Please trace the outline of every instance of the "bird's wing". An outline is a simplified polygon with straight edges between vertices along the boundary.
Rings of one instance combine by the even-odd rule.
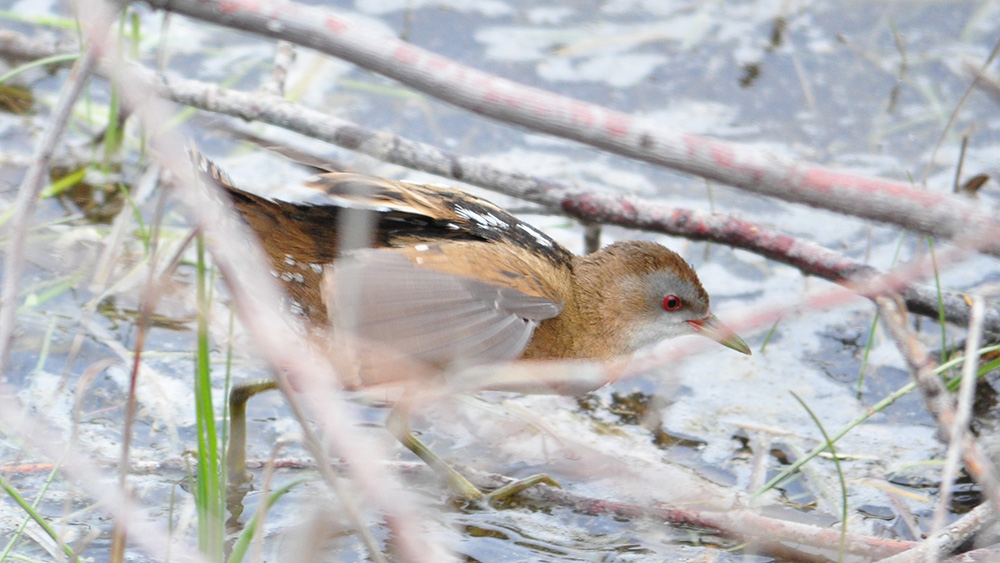
[[[332,311],[334,326],[364,340],[374,342],[420,360],[440,367],[517,359],[522,353],[539,323],[560,313],[563,306],[556,288],[543,282],[531,258],[508,252],[498,257],[494,243],[462,242],[423,244],[405,248],[361,250],[340,258],[329,268],[327,304]]]
[[[308,190],[296,189],[296,202],[319,205],[335,205],[348,208],[367,209],[383,212],[396,211],[438,219],[450,218],[453,214],[444,202],[452,195],[474,199],[478,199],[463,192],[450,188],[404,182],[353,173],[327,173],[313,176],[305,180],[302,186]]]
[[[496,242],[545,259],[551,266],[559,268],[568,266],[573,260],[573,254],[541,231],[488,201],[458,189],[396,181],[348,173],[331,173],[310,177],[305,184],[312,194],[301,201],[314,205],[334,205],[347,208],[372,210],[379,213],[380,242],[386,246],[401,246],[413,244],[419,240],[475,240]]]

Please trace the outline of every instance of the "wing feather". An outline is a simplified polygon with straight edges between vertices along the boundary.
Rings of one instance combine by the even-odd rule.
[[[434,268],[435,261],[420,263],[402,249],[371,249],[355,252],[338,260],[328,270],[328,303],[332,296],[335,326],[365,340],[384,345],[419,360],[440,366],[510,360],[520,357],[538,323],[561,313],[562,304],[545,295],[530,294],[516,288],[498,285],[494,279],[483,280],[457,275],[452,267],[444,271]]]

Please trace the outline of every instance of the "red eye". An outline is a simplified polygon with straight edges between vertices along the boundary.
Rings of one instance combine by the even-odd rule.
[[[675,295],[670,295],[663,299],[662,308],[666,311],[670,312],[678,310],[683,306],[681,299]]]

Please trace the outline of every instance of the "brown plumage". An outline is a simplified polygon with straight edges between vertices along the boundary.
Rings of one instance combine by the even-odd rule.
[[[357,363],[360,379],[343,382],[354,387],[400,382],[383,369],[371,369],[383,356],[404,357],[404,371],[410,371],[410,357],[441,368],[515,359],[578,359],[609,360],[613,371],[636,349],[666,338],[699,333],[749,355],[749,347],[709,312],[709,298],[691,267],[674,252],[651,242],[619,242],[586,256],[575,256],[548,236],[489,202],[457,190],[342,173],[325,174],[306,180],[306,188],[291,201],[261,197],[236,188],[222,172],[202,157],[203,173],[226,188],[236,208],[257,234],[291,300],[293,307],[321,326],[332,320],[337,335],[345,333],[375,347]],[[238,383],[230,394],[231,430],[229,473],[234,484],[245,484],[245,402],[251,395],[275,387],[273,380]],[[485,495],[413,436],[406,419],[406,399],[390,414],[387,425],[404,445],[448,478],[455,491],[469,500],[480,499]],[[525,379],[475,383],[482,387],[531,392],[576,393],[604,382],[591,380],[551,385]],[[373,228],[364,248],[340,253],[341,233],[357,238],[357,229],[340,230],[345,225],[366,222]],[[546,475],[535,475],[489,493],[489,499],[501,499],[537,483],[557,484]]]
[[[393,181],[355,174],[333,173],[311,177],[295,202],[266,198],[240,190],[208,162],[207,171],[228,190],[237,209],[259,237],[294,305],[315,323],[327,323],[327,301],[323,276],[356,276],[364,280],[349,297],[352,318],[349,329],[365,339],[380,342],[432,364],[475,363],[523,358],[577,358],[602,360],[629,355],[639,347],[669,337],[700,332],[747,354],[745,343],[714,320],[709,311],[709,298],[691,267],[675,253],[653,242],[618,242],[588,256],[576,256],[540,231],[487,201],[455,189]],[[374,214],[371,250],[351,251],[347,260],[338,257],[338,233],[347,209]],[[668,296],[678,298],[678,309],[666,311]]]

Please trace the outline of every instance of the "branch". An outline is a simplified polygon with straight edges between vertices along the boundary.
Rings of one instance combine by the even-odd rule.
[[[169,122],[172,116],[166,105],[158,98],[149,73],[129,64],[115,70],[124,102],[152,133],[147,146],[175,179],[171,192],[187,207],[190,219],[204,234],[215,265],[226,279],[235,308],[256,345],[255,351],[267,359],[290,408],[302,427],[305,446],[320,463],[320,475],[336,495],[357,533],[364,539],[367,522],[354,495],[363,494],[367,509],[381,511],[394,538],[393,547],[400,559],[408,561],[435,561],[450,560],[430,537],[419,532],[418,519],[408,493],[395,486],[395,480],[372,461],[380,457],[376,445],[359,442],[352,433],[351,410],[337,407],[344,401],[335,383],[339,372],[292,328],[294,320],[280,310],[280,290],[268,271],[263,253],[243,225],[225,205],[226,198],[198,180],[190,159],[183,149],[185,142],[175,131],[156,126]],[[349,489],[329,469],[327,447],[349,460],[349,472],[354,486]],[[368,555],[375,561],[383,560],[378,545],[372,540]],[[302,401],[309,405],[312,417],[307,416]],[[318,431],[309,423],[310,417],[319,424]],[[296,377],[294,389],[290,379]]]
[[[920,563],[949,555],[995,519],[987,504],[981,504],[967,514],[925,540],[912,549],[882,560],[880,563]],[[960,561],[970,561],[964,558]]]
[[[989,74],[984,70],[967,63],[963,65],[963,69],[974,78],[976,85],[990,96],[996,103],[1000,103],[1000,82],[993,75]]]
[[[820,527],[766,517],[745,508],[735,508],[724,511],[715,511],[673,507],[657,507],[581,496],[565,490],[548,487],[534,487],[519,493],[519,499],[554,506],[565,507],[580,513],[621,518],[649,518],[671,524],[715,530],[723,535],[751,545],[770,554],[797,561],[808,561],[816,559],[814,549],[798,549],[792,545],[836,551],[840,545],[840,530]],[[872,559],[887,557],[914,547],[914,542],[891,540],[851,534],[847,536],[845,547],[846,553]],[[477,486],[490,488],[506,484],[511,478],[479,472],[462,467],[462,472]]]
[[[635,197],[587,192],[555,180],[505,171],[479,158],[460,155],[382,131],[378,131],[289,102],[283,98],[262,93],[245,93],[202,82],[157,74],[134,66],[132,71],[157,87],[159,95],[177,102],[205,110],[275,125],[395,164],[479,186],[558,210],[585,223],[603,223],[717,243],[749,251],[798,269],[805,274],[819,277],[856,289],[885,276],[883,272],[814,243],[795,238],[778,230],[730,216],[672,207]],[[903,296],[910,311],[937,319],[938,299],[935,288],[900,282],[893,285]],[[56,47],[33,42],[16,33],[0,32],[0,53],[19,58],[40,58],[60,53]],[[942,303],[947,321],[963,326],[968,324],[969,306],[961,294],[942,292]],[[985,313],[984,331],[1000,335],[1000,309],[988,308]],[[107,70],[99,67],[98,74]]]
[[[213,23],[310,47],[394,79],[434,97],[482,115],[590,145],[617,154],[699,176],[764,195],[868,219],[900,225],[914,231],[956,240],[960,244],[1000,257],[1000,229],[989,212],[956,196],[913,189],[903,183],[880,178],[850,175],[755,148],[675,131],[665,124],[526,86],[470,68],[392,37],[375,32],[331,9],[271,0],[145,0],[150,6],[175,12]]]
[[[925,407],[932,415],[937,423],[939,437],[946,440],[957,419],[954,397],[950,394],[939,376],[934,373],[934,363],[917,337],[908,326],[905,312],[897,298],[884,296],[876,298],[882,320],[908,365],[916,383],[924,399]],[[984,453],[971,433],[966,430],[961,437],[962,458],[969,473],[979,485],[995,513],[1000,513],[1000,474],[994,464]]]
[[[634,520],[644,518],[670,524],[696,527],[713,531],[742,542],[746,542],[770,555],[779,555],[789,560],[810,561],[817,559],[816,548],[837,552],[840,544],[840,530],[787,521],[758,514],[749,509],[737,507],[724,511],[664,506],[653,506],[596,498],[553,487],[532,487],[518,494],[518,500],[544,506],[566,508],[578,513]],[[851,534],[847,536],[846,553],[868,559],[878,559],[904,553],[912,553],[923,545],[915,542]],[[509,484],[512,478],[467,467],[457,467],[478,487],[490,489]],[[274,460],[248,460],[248,467],[258,469],[270,466],[296,470],[307,470],[316,467],[312,459],[282,458]],[[141,473],[184,470],[185,464],[175,459],[131,463],[131,471]],[[977,508],[950,527],[951,531],[960,530],[966,538],[969,530],[980,526],[988,520],[989,512]],[[426,475],[431,471],[423,462],[388,462],[394,473],[409,475]],[[23,469],[13,465],[8,470],[44,472],[48,465],[32,464]]]

